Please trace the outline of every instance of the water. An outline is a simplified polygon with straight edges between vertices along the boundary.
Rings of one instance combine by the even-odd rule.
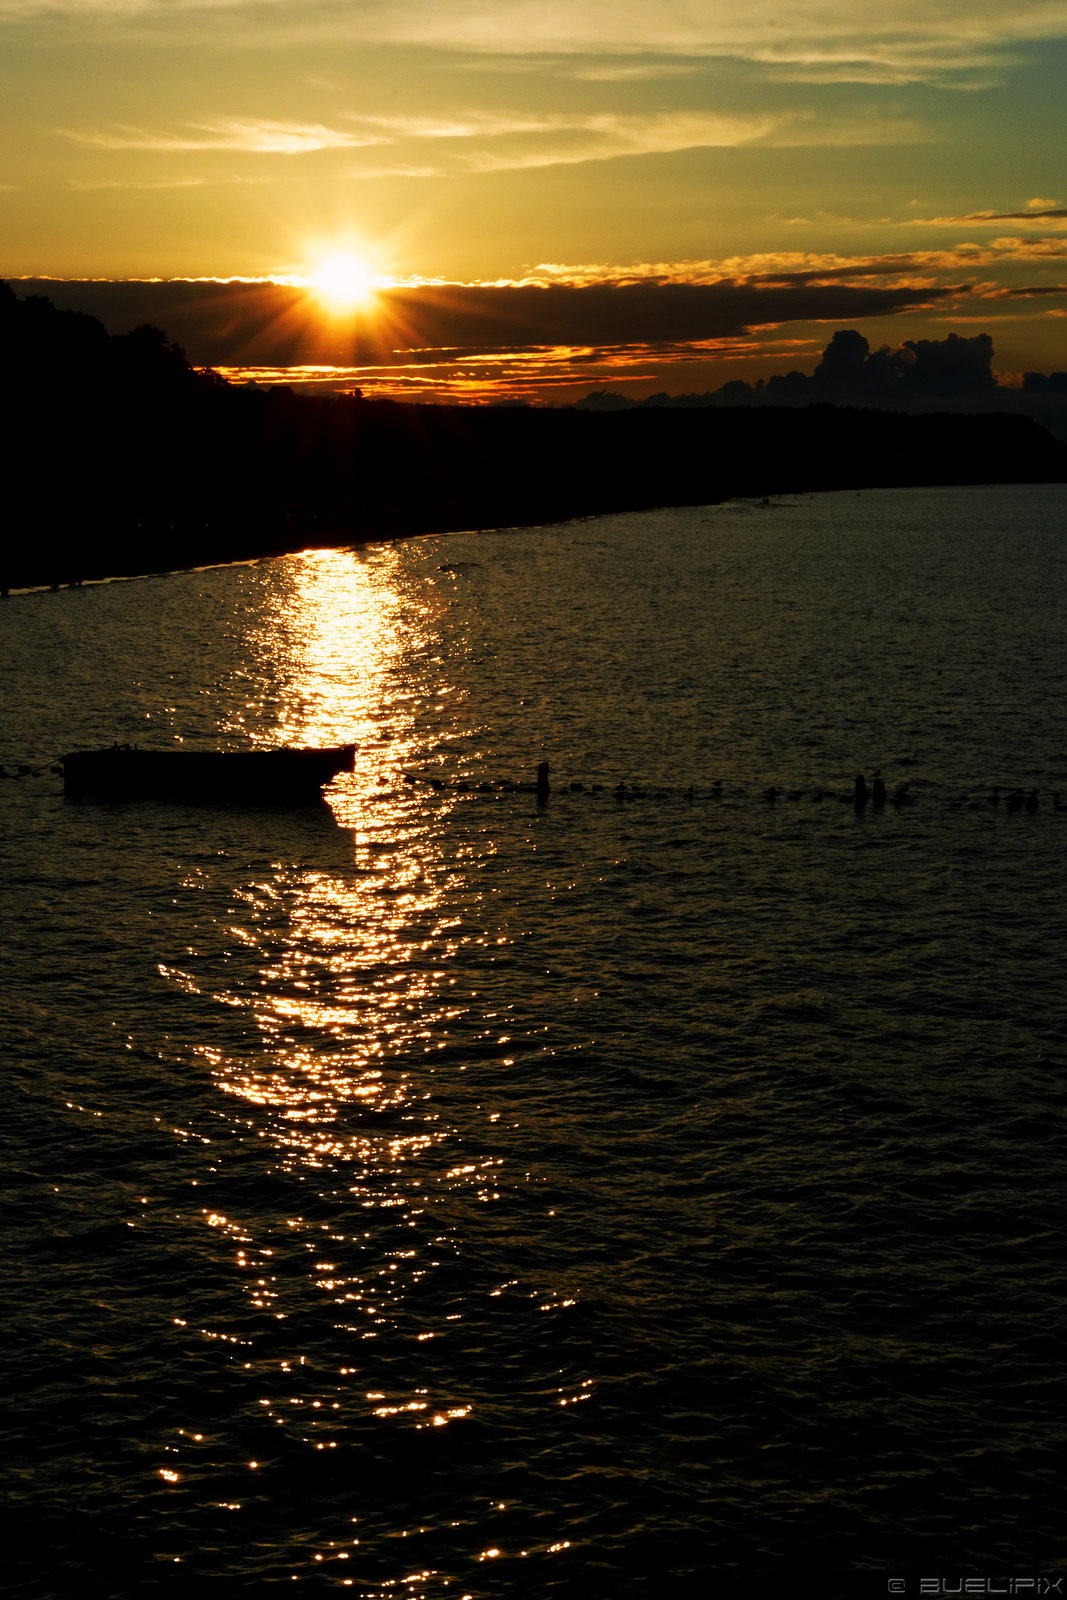
[[[1,784],[7,1142],[4,1455],[26,1558],[6,1557],[11,1596],[351,1593],[367,1600],[687,1594],[884,1595],[889,1576],[1025,1576],[1062,1569],[1057,1323],[1063,1297],[1064,820],[1051,791],[1067,788],[1066,489],[896,491],[614,517],[541,530],[465,535],[9,599],[2,610],[3,762],[36,762],[99,743],[360,743],[358,767],[316,811],[286,813],[64,802],[52,773]],[[834,797],[879,766],[917,802],[860,812]],[[553,762],[553,798],[455,785],[531,777],[542,756]],[[1040,790],[1036,814],[989,804],[992,785]]]

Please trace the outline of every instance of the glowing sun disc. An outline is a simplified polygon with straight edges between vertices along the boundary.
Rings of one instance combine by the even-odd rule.
[[[307,281],[324,303],[335,310],[352,310],[368,304],[374,298],[375,278],[368,265],[357,256],[347,253],[335,253],[320,260]]]

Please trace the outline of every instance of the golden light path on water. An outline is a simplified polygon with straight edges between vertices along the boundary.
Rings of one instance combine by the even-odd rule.
[[[453,669],[471,650],[452,584],[416,552],[386,545],[357,552],[312,552],[255,568],[227,737],[267,745],[357,744],[356,769],[328,790],[329,812],[259,822],[264,849],[233,873],[222,868],[225,893],[199,921],[186,970],[164,974],[208,1011],[195,1056],[211,1076],[226,1132],[210,1162],[211,1194],[199,1188],[202,1227],[235,1295],[202,1338],[233,1347],[235,1364],[254,1377],[254,1436],[245,1470],[256,1484],[217,1504],[236,1511],[267,1493],[268,1471],[312,1472],[311,1451],[358,1488],[332,1488],[320,1531],[297,1553],[278,1558],[287,1576],[335,1560],[367,1575],[339,1582],[375,1600],[401,1586],[417,1600],[452,1591],[448,1564],[553,1557],[570,1548],[555,1518],[506,1550],[497,1527],[509,1501],[484,1502],[472,1488],[462,1519],[436,1529],[447,1547],[415,1571],[392,1541],[427,1536],[426,1515],[362,1482],[363,1461],[387,1474],[422,1433],[461,1459],[500,1403],[495,1363],[467,1353],[472,1329],[508,1294],[507,1316],[540,1322],[572,1308],[576,1298],[520,1283],[509,1262],[482,1263],[495,1237],[490,1211],[503,1195],[500,1115],[461,1074],[488,1055],[511,1066],[510,995],[486,1002],[494,946],[512,942],[508,926],[487,927],[488,888],[478,875],[499,853],[504,807],[463,806],[467,795],[404,783],[405,768],[427,771],[473,732],[481,745],[479,710]],[[191,1483],[208,1424],[182,1418],[158,1471],[176,1491]],[[594,1377],[562,1366],[529,1403],[551,1411],[590,1399]]]
[[[428,598],[403,591],[402,556],[388,544],[365,552],[315,552],[285,562],[287,579],[261,629],[257,647],[272,656],[280,678],[275,727],[248,726],[264,743],[308,746],[356,743],[356,767],[329,790],[344,859],[339,869],[311,862],[273,873],[245,889],[232,934],[243,943],[255,980],[218,995],[220,1001],[251,1011],[257,1034],[254,1049],[241,1055],[211,1053],[219,1087],[252,1103],[282,1111],[285,1126],[274,1133],[288,1147],[286,1160],[314,1168],[358,1157],[363,1166],[394,1165],[432,1144],[432,1134],[393,1128],[383,1146],[380,1131],[351,1128],[345,1107],[399,1110],[407,1101],[404,1077],[386,1068],[402,1050],[431,1049],[433,1030],[449,1016],[444,963],[455,947],[438,914],[446,872],[437,835],[405,790],[401,769],[419,749],[419,691],[409,667],[426,645]]]

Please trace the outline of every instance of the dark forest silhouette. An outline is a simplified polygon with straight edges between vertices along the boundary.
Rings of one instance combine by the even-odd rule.
[[[878,486],[1066,480],[1067,448],[1025,416],[910,415],[817,402],[803,407],[596,410],[404,404],[355,396],[304,397],[283,386],[265,389],[232,385],[211,371],[196,370],[161,330],[147,325],[115,337],[88,314],[58,310],[41,295],[21,299],[0,283],[0,347],[4,356],[5,540],[0,583],[9,588],[229,561],[305,548],[431,532],[556,521],[579,515],[716,501],[735,496]]]

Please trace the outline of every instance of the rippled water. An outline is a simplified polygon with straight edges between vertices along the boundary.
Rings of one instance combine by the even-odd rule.
[[[304,1593],[458,1597],[885,1594],[888,1575],[1025,1575],[1062,1566],[1058,1332],[1063,1286],[1065,820],[1051,793],[1067,783],[1067,489],[880,492],[613,517],[539,530],[458,536],[9,599],[2,608],[3,761],[31,763],[110,741],[196,745],[359,742],[358,768],[318,810],[286,813],[64,802],[52,773],[1,784],[7,1142],[4,1456],[28,1553],[5,1561],[11,1596]],[[835,797],[879,766],[917,802],[858,813]],[[538,759],[553,762],[551,803],[476,784],[531,777]],[[992,786],[1039,789],[1037,813],[990,804]]]

